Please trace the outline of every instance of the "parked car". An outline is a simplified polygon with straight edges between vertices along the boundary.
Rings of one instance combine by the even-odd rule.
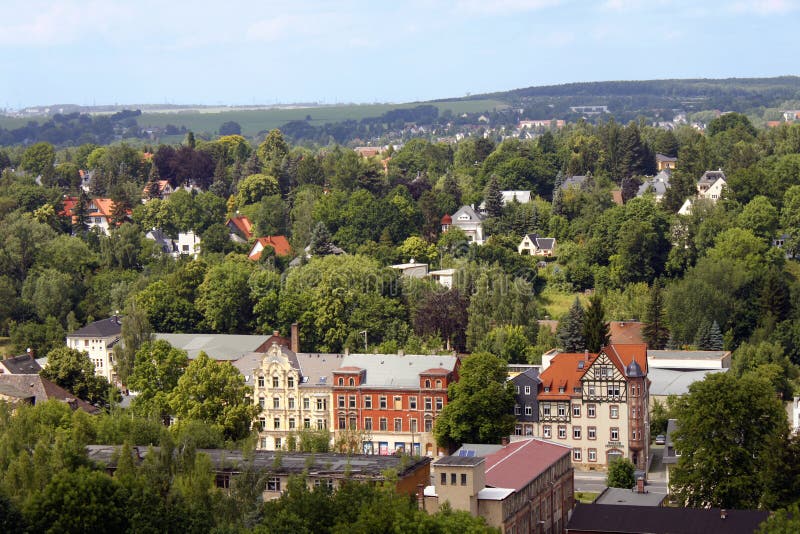
[[[658,445],[664,445],[666,440],[665,435],[657,435],[655,439],[655,444]]]

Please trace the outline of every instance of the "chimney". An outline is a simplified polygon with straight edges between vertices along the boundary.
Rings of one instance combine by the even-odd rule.
[[[721,509],[720,512],[720,519],[725,520],[727,516],[727,510],[725,509]]]
[[[291,340],[291,351],[295,353],[299,353],[299,326],[296,322],[291,324],[291,332],[290,336]]]
[[[273,336],[276,337],[280,337],[280,332],[278,330],[274,330],[273,332]]]
[[[344,355],[347,356],[349,355],[349,347],[345,347],[344,350]]]
[[[589,353],[588,349],[586,349],[584,354],[586,359],[588,359],[589,355]]]
[[[417,492],[416,494],[418,507],[420,510],[424,510],[424,485],[422,484],[418,484],[417,487]]]
[[[636,492],[640,494],[644,494],[645,493],[644,484],[644,479],[641,475],[637,480],[636,485]]]
[[[501,444],[502,446],[506,446],[509,444],[509,440],[508,437],[504,436],[501,439]]]

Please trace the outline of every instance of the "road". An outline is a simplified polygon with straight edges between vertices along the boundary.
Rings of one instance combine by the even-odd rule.
[[[666,479],[666,466],[661,462],[664,449],[664,445],[651,445],[651,452],[653,457],[647,479],[647,490],[652,493],[667,494]],[[606,487],[606,473],[595,471],[576,471],[574,475],[574,485],[575,491],[601,493]]]

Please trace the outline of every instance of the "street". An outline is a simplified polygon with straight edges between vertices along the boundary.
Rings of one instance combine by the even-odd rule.
[[[652,493],[667,494],[666,477],[666,467],[662,462],[662,458],[664,450],[664,445],[652,445],[651,448],[652,459],[647,479],[646,490]],[[606,487],[606,473],[601,471],[580,471],[576,470],[574,476],[574,487],[576,492],[590,492],[601,493]]]

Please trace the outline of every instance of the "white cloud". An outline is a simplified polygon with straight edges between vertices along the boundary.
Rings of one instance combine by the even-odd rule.
[[[457,11],[482,14],[511,14],[517,12],[535,11],[556,6],[562,4],[563,0],[463,0],[459,0],[456,5]]]
[[[754,13],[760,15],[784,14],[798,9],[798,1],[794,0],[742,0],[735,2],[732,6],[732,10],[737,13]]]

